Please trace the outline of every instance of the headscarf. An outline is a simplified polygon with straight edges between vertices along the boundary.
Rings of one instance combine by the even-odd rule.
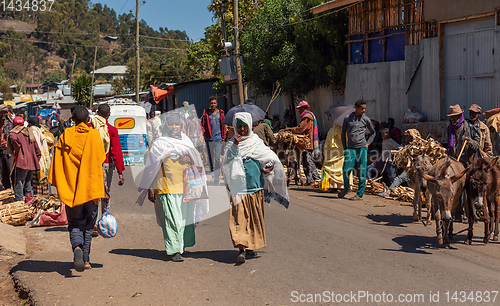
[[[449,133],[448,142],[448,150],[454,146],[454,137],[457,129],[459,129],[465,121],[463,113],[462,114],[458,122],[454,125],[453,125],[450,123],[448,127],[448,135]]]
[[[168,116],[166,120],[166,134],[170,137],[177,139],[182,139],[181,133],[181,129],[180,128],[178,133],[173,132],[175,131],[170,128],[170,125],[175,124],[180,125],[182,129],[182,121],[179,114],[177,113],[173,113],[169,115]]]
[[[38,117],[31,117],[28,119],[28,123],[39,128],[40,128],[39,119]]]
[[[268,124],[271,128],[272,130],[272,124],[271,120],[267,119],[264,119],[263,122]]]
[[[228,151],[233,145],[235,141],[229,141],[226,146],[225,153],[223,157],[223,173],[226,185],[233,199],[233,202],[236,206],[238,197],[234,195],[246,191],[240,189],[239,186],[246,186],[245,172],[243,164],[243,159],[250,158],[259,162],[261,170],[271,165],[275,167],[268,173],[264,173],[265,184],[264,188],[265,192],[265,200],[268,204],[272,198],[273,199],[288,209],[289,203],[289,199],[286,184],[286,175],[283,167],[277,155],[254,133],[249,129],[249,135],[243,136],[237,147],[238,153],[236,157],[229,162],[227,157]],[[252,117],[250,113],[246,112],[239,112],[234,115],[232,126],[236,128],[238,119],[242,121],[250,127],[252,126]],[[236,184],[233,182],[241,182],[242,180],[244,184]]]

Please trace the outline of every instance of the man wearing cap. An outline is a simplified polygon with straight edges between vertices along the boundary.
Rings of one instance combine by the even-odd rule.
[[[308,110],[310,106],[307,101],[301,101],[297,107],[295,108],[299,110],[301,120],[298,126],[291,128],[287,128],[296,134],[300,134],[309,137],[310,141],[310,146],[302,152],[302,162],[304,173],[306,177],[306,185],[312,185],[316,180],[320,180],[320,177],[313,159],[313,153],[315,154],[319,153],[319,139],[317,122],[315,117],[313,113]]]
[[[486,124],[479,120],[480,114],[481,116],[482,109],[479,105],[473,104],[469,109],[469,117],[468,121],[472,127],[472,132],[480,134],[480,140],[479,149],[477,157],[480,158],[493,156],[493,148],[490,136],[490,132],[488,127]]]
[[[448,127],[448,155],[455,158],[467,167],[471,161],[477,150],[479,150],[480,142],[480,134],[475,132],[473,126],[469,122],[464,119],[463,112],[459,104],[450,106],[448,115],[450,123]],[[461,156],[458,156],[464,146],[465,147]]]
[[[367,168],[367,148],[373,141],[375,137],[375,129],[369,117],[364,114],[366,110],[366,102],[359,100],[355,104],[355,111],[346,117],[344,119],[341,136],[342,138],[342,144],[345,149],[344,155],[343,178],[345,188],[338,195],[339,198],[344,198],[350,189],[350,175],[353,170],[356,169],[359,182],[357,194],[350,200],[361,200],[364,194],[366,182]],[[366,130],[370,130],[370,134],[366,135]]]
[[[12,170],[14,162],[14,156],[7,153],[7,144],[9,132],[11,131],[14,126],[12,116],[8,113],[10,108],[6,105],[2,104],[0,107],[0,158],[1,178],[2,184],[5,189],[8,189],[12,187],[11,181],[14,182],[14,178],[13,174],[11,175]]]
[[[42,155],[34,136],[32,132],[29,132],[28,128],[24,127],[24,120],[19,116],[13,119],[15,127],[9,132],[8,147],[7,151],[14,151],[15,177],[15,186],[14,190],[15,196],[15,201],[20,201],[29,195],[33,196],[33,188],[32,183],[34,171],[40,170],[40,166],[39,161]]]

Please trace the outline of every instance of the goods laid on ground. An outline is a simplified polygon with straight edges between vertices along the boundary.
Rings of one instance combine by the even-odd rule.
[[[14,195],[11,189],[7,189],[7,190],[0,191],[0,205],[14,202]]]
[[[400,201],[409,202],[413,202],[413,201],[415,194],[414,190],[411,188],[398,186],[392,190],[389,196],[389,198]]]
[[[290,131],[286,130],[279,130],[277,138],[277,142],[279,146],[283,146],[286,144],[291,144],[295,146],[298,150],[302,151],[309,147],[310,145],[310,140],[308,136],[301,135],[295,134]]]
[[[384,184],[378,182],[373,180],[367,179],[366,182],[365,189],[365,193],[368,194],[378,194],[384,192],[385,189]],[[356,177],[353,178],[353,183],[351,189],[353,192],[357,192],[359,183],[359,179]]]
[[[53,194],[49,196],[43,196],[35,197],[30,204],[30,210],[32,218],[31,226],[48,226],[67,225],[67,220],[64,205],[56,195]]]
[[[14,203],[4,204],[0,205],[0,221],[7,224],[12,225],[24,225],[31,215],[28,207],[23,201],[13,202]]]
[[[433,139],[429,137],[428,139],[423,139],[419,137],[415,137],[414,141],[393,154],[393,164],[397,167],[408,171],[413,168],[414,162],[414,157],[421,155],[428,155],[431,159],[431,163],[434,164],[441,158],[446,156],[446,149],[442,147],[440,143]]]

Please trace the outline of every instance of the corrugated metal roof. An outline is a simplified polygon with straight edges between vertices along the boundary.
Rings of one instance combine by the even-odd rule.
[[[127,66],[120,65],[116,65],[114,66],[107,66],[96,70],[95,73],[96,74],[126,74],[127,68]],[[92,71],[91,74],[93,73]]]
[[[337,9],[338,10],[342,9],[348,6],[365,1],[366,0],[334,0],[317,6],[312,8],[311,11],[312,9],[313,14],[319,14],[325,12],[326,12]]]

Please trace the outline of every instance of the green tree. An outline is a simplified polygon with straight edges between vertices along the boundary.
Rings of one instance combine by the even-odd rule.
[[[58,83],[62,81],[67,79],[67,77],[66,73],[60,70],[56,70],[48,75],[44,80],[44,83],[51,83],[53,82]]]
[[[317,87],[332,84],[342,87],[345,79],[345,71],[347,54],[343,38],[347,32],[347,17],[341,13],[315,20],[310,20],[311,16],[308,10],[315,1],[297,0],[284,1],[274,0],[266,0],[258,11],[254,14],[241,38],[242,51],[244,55],[244,65],[243,69],[245,80],[249,81],[262,94],[272,94],[274,83],[279,82],[284,93],[288,94],[292,97],[302,96]],[[326,30],[326,24],[330,29]]]
[[[71,87],[72,95],[77,102],[78,105],[86,106],[89,107],[92,94],[92,77],[85,73],[84,73],[79,76],[72,82]]]

